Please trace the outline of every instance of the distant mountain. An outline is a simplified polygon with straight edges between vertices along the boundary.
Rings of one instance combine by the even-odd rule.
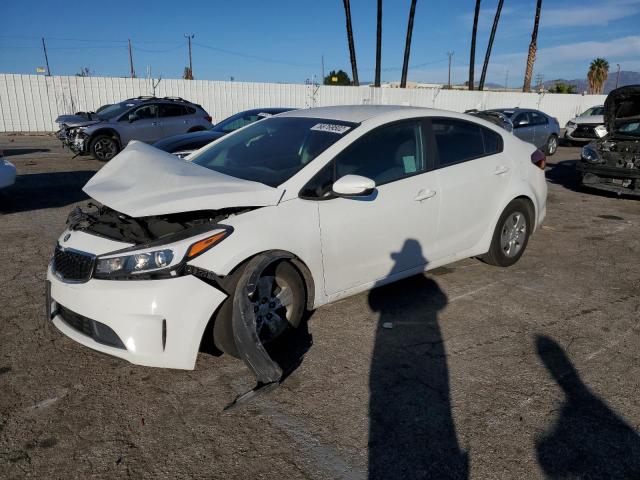
[[[575,79],[571,80],[561,79],[551,80],[543,82],[544,88],[552,88],[557,83],[561,82],[570,85],[575,85],[577,88],[577,93],[581,93],[588,90],[588,86],[586,78],[584,79]],[[640,84],[640,72],[626,71],[622,71],[621,70],[618,87],[629,85]],[[616,87],[617,70],[609,71],[609,75],[605,87],[605,94],[607,94]]]

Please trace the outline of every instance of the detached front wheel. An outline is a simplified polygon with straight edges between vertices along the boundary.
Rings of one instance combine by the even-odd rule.
[[[296,268],[289,262],[285,260],[279,260],[267,266],[259,275],[255,290],[250,299],[250,307],[255,317],[256,333],[261,343],[266,346],[280,338],[285,332],[300,325],[305,309],[305,289],[303,281]],[[248,265],[245,265],[232,275],[236,277],[232,282],[234,292],[225,302],[216,316],[213,332],[215,345],[218,349],[235,357],[240,357],[233,336],[233,297],[236,289],[247,287],[238,283]]]
[[[113,138],[107,135],[100,135],[91,141],[90,146],[90,152],[95,159],[102,161],[109,161],[118,153],[119,149],[118,142]]]

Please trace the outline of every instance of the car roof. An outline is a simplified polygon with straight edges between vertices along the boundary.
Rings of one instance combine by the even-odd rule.
[[[412,110],[432,111],[432,109],[414,107],[391,105],[348,105],[342,106],[320,107],[305,109],[294,110],[280,114],[279,117],[300,117],[315,118],[360,123],[371,118],[394,112],[404,111],[408,112]]]
[[[180,97],[164,97],[144,96],[140,96],[121,101],[120,103],[126,103],[139,104],[147,102],[162,103],[182,103],[190,105],[197,107],[200,107],[200,105],[189,101],[184,99]]]

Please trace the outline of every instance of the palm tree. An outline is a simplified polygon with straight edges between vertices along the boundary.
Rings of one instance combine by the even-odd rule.
[[[504,0],[499,0],[495,16],[485,57],[480,81],[479,86],[479,90],[483,90],[486,78],[486,75],[491,52],[493,43],[499,20]]]
[[[408,23],[404,56],[400,88],[406,88],[407,79],[408,65],[410,54],[410,50],[412,33],[416,6],[417,0],[412,0],[410,10]]]
[[[609,67],[609,63],[603,58],[596,58],[591,62],[587,77],[588,78],[589,92],[591,94],[602,94],[603,92],[605,83],[608,77]]]
[[[542,0],[538,0],[537,3],[533,29],[529,49],[525,74],[523,88],[523,92],[530,92],[531,80],[533,71],[533,67],[536,55],[537,45],[537,37],[541,10]]]
[[[358,78],[356,58],[351,19],[350,4],[350,0],[343,0],[345,12],[346,20],[346,26],[350,56],[351,65],[352,69],[353,85],[355,86],[359,86],[359,82]]]
[[[377,0],[377,20],[376,43],[376,57],[375,76],[374,87],[380,87],[381,65],[381,50],[382,28],[382,0]]]
[[[480,9],[481,0],[476,0],[474,19],[473,26],[471,42],[470,56],[469,77],[468,86],[469,90],[474,90],[474,84],[475,80],[474,78],[475,56],[476,39],[478,22]]]

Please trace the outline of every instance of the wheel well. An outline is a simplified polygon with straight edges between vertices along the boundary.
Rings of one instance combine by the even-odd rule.
[[[244,260],[231,270],[224,278],[229,278],[237,272],[241,268],[258,255],[271,254],[281,255],[283,256],[282,260],[290,262],[298,272],[302,278],[304,284],[306,297],[306,310],[312,310],[315,300],[315,282],[309,269],[305,263],[297,256],[289,252],[281,250],[269,250],[267,251],[259,252]]]
[[[118,144],[119,149],[122,146],[119,134],[114,130],[109,128],[102,128],[93,133],[90,137],[89,143],[90,143],[96,138],[99,136],[104,135],[110,136],[114,139],[115,139]]]
[[[531,198],[525,195],[522,195],[515,198],[514,199],[514,200],[521,199],[525,201],[527,205],[529,210],[529,214],[531,222],[535,225],[536,221],[536,212],[535,205],[531,199]]]

